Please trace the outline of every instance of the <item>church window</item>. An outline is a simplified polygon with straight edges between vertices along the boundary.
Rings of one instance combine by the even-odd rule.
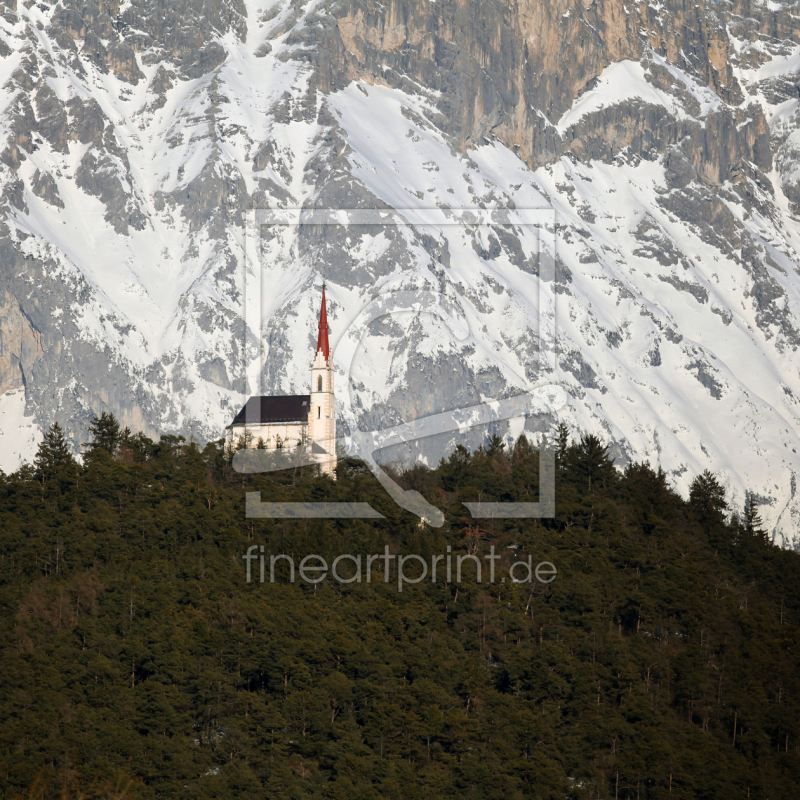
[[[317,408],[318,414],[318,419],[322,418],[321,417],[321,407],[318,406],[318,410]]]
[[[323,389],[323,382],[322,375],[318,375],[317,387],[317,391],[322,393]]]

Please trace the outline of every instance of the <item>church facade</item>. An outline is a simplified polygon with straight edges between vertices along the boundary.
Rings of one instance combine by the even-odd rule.
[[[229,441],[253,448],[272,450],[293,449],[306,446],[319,464],[322,474],[334,475],[337,463],[334,373],[330,351],[325,290],[324,284],[319,318],[317,344],[312,363],[310,393],[303,395],[275,396],[252,396],[228,427]]]

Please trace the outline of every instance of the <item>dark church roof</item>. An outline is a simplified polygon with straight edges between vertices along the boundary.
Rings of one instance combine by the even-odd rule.
[[[310,395],[280,396],[256,396],[250,397],[246,404],[233,420],[232,425],[284,423],[307,423],[310,403]]]

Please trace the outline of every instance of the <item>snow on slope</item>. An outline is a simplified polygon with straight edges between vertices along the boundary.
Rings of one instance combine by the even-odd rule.
[[[653,201],[665,190],[663,168],[657,161],[615,167],[601,163],[573,165],[568,158],[533,173],[501,144],[481,145],[467,157],[452,152],[436,129],[408,121],[421,118],[421,100],[385,87],[352,85],[330,101],[350,144],[353,173],[387,206],[462,207],[476,202],[522,208],[552,203],[565,230],[582,232],[558,238],[558,255],[571,277],[568,292],[557,299],[561,353],[578,350],[597,377],[595,386],[584,387],[568,372],[555,376],[572,389],[571,416],[582,430],[602,430],[632,458],[649,460],[665,470],[684,494],[694,476],[709,466],[724,473],[734,506],[742,506],[746,489],[776,498],[773,520],[787,514],[800,461],[800,379],[793,352],[775,352],[772,332],[759,329],[752,306],[745,301],[750,281],[744,270]],[[470,248],[454,249],[453,234],[442,228],[454,255],[448,281],[477,288],[493,277],[500,285],[498,291],[523,307],[532,291],[532,278],[501,257],[488,264]],[[463,291],[461,301],[468,318],[481,320],[489,351],[498,362],[515,346],[503,336],[513,330],[504,316],[505,299],[487,310],[468,306],[469,294]],[[662,265],[645,252],[636,233],[644,222],[692,258],[689,264]],[[776,230],[773,221],[754,217],[749,226],[764,241],[792,247],[800,241],[795,226]],[[793,316],[800,317],[798,282],[778,269],[775,276],[785,284]],[[795,263],[776,248],[775,253],[789,270]],[[609,346],[609,334],[618,334],[621,344]],[[566,198],[558,189],[567,185],[575,189]],[[708,375],[708,388],[698,381],[699,374]],[[534,309],[528,309],[527,320],[535,320]],[[732,202],[732,213],[743,214]],[[671,330],[673,342],[662,335]]]
[[[570,109],[561,116],[556,127],[562,134],[587,115],[612,106],[633,101],[665,108],[677,119],[689,117],[678,96],[658,88],[648,81],[648,65],[628,60],[623,60],[611,64],[590,84],[590,88],[577,98]],[[721,105],[720,98],[709,88],[700,86],[697,82],[669,65],[662,57],[650,50],[647,57],[654,63],[669,70],[700,104],[703,117]]]
[[[25,396],[23,391],[12,391],[0,396],[0,471],[11,472],[17,469],[22,461],[32,462],[42,435],[42,431],[35,423],[33,417],[25,415]]]

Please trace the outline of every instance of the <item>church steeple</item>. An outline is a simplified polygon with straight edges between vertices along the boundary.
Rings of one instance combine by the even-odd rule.
[[[311,368],[311,389],[309,400],[308,436],[312,445],[312,451],[318,455],[321,471],[334,477],[337,463],[336,448],[336,424],[334,386],[334,370],[330,355],[329,335],[330,331],[328,324],[325,284],[323,284],[322,302],[319,316],[317,344]]]
[[[326,362],[328,362],[330,353],[328,336],[330,331],[328,324],[327,317],[326,299],[325,290],[325,284],[323,283],[322,301],[319,320],[318,331],[318,336],[317,347],[315,353],[315,358],[317,353],[321,351]]]

